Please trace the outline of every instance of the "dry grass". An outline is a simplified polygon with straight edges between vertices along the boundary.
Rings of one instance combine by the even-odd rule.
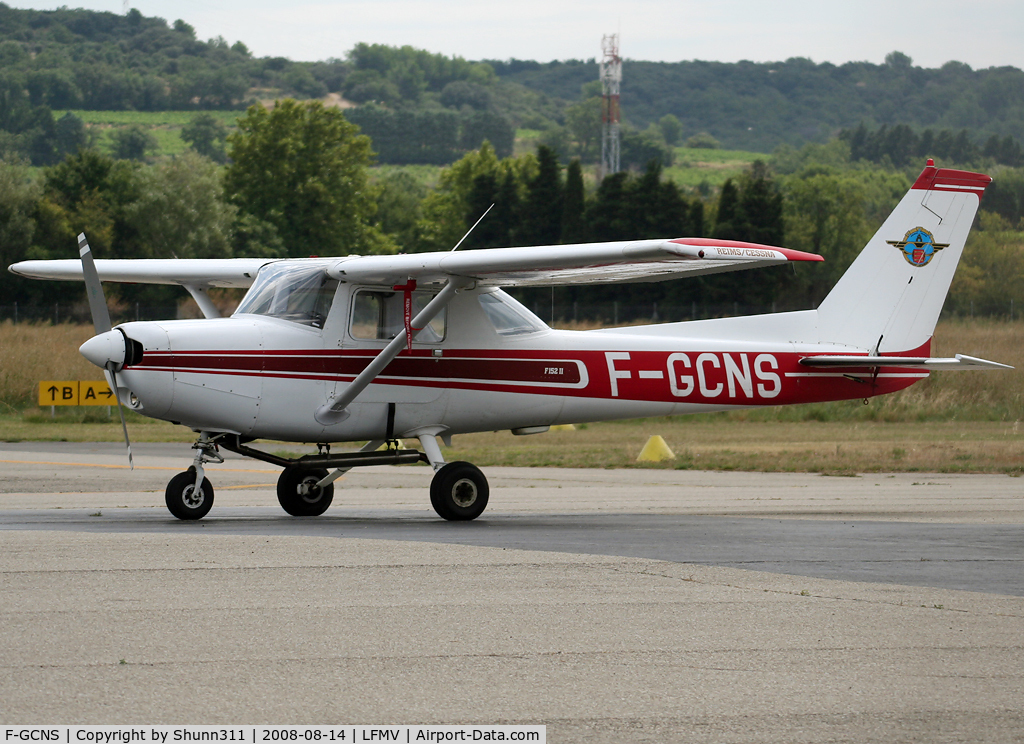
[[[593,424],[571,431],[556,431],[529,437],[515,437],[508,432],[456,436],[451,450],[444,452],[447,460],[463,459],[481,466],[636,467],[777,472],[818,472],[837,475],[851,475],[862,472],[1002,472],[1014,475],[1024,472],[1024,430],[1016,423],[988,422],[950,423],[804,422],[736,422],[724,417],[701,421],[686,416]],[[637,457],[650,435],[662,435],[677,458],[659,463],[636,463]]]
[[[78,347],[95,333],[90,326],[63,324],[58,325],[35,323],[14,324],[6,321],[0,324],[0,410],[14,411],[36,402],[39,382],[45,380],[103,380],[102,372],[78,353]]]

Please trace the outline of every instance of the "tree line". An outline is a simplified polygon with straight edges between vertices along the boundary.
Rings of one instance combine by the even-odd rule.
[[[662,283],[567,287],[559,290],[560,302],[655,306],[685,318],[695,308],[739,302],[782,310],[816,306],[913,182],[919,170],[853,159],[847,140],[780,150],[712,193],[683,189],[667,177],[657,157],[644,167],[593,180],[577,158],[564,165],[554,149],[541,143],[534,153],[502,157],[488,141],[443,170],[436,186],[427,188],[401,168],[372,173],[373,142],[338,110],[315,102],[284,100],[271,110],[254,105],[227,139],[223,165],[201,152],[217,139],[217,130],[198,121],[188,130],[194,147],[182,156],[153,164],[107,156],[85,146],[41,171],[6,161],[0,163],[0,263],[74,256],[75,234],[85,230],[98,256],[132,258],[335,255],[450,250],[487,211],[459,249],[697,236],[779,245],[824,255],[826,263],[719,275]],[[1004,314],[1009,300],[1024,302],[1018,263],[1024,266],[1024,170],[1000,166],[965,256],[948,307],[958,312]],[[46,303],[57,293],[66,300],[81,296],[81,285],[29,282],[2,272],[0,290],[8,302]],[[124,301],[165,304],[179,294],[172,288],[120,285],[111,289]],[[533,289],[521,295],[535,304],[545,299]]]
[[[885,160],[897,167],[904,167],[928,157],[934,157],[961,164],[977,163],[985,158],[997,164],[1018,167],[1024,165],[1024,153],[1019,142],[1009,135],[1003,137],[993,134],[980,146],[973,141],[967,129],[956,132],[946,129],[936,131],[928,127],[919,133],[906,124],[884,125],[873,131],[862,122],[854,129],[844,129],[839,132],[838,138],[849,143],[852,160],[866,160],[881,164]]]

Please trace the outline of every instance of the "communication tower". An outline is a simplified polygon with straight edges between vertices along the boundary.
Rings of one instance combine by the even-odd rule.
[[[620,87],[622,76],[622,61],[619,55],[619,43],[618,34],[602,36],[603,55],[600,67],[600,78],[602,85],[602,97],[603,101],[602,112],[602,148],[601,177],[618,172],[620,168]]]

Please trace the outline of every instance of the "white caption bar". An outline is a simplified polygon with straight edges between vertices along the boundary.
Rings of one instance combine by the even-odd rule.
[[[135,742],[166,744],[189,742],[236,742],[240,744],[274,744],[307,742],[352,744],[381,743],[393,742],[399,744],[463,742],[528,742],[532,744],[546,744],[546,725],[412,725],[258,726],[246,725],[224,726],[195,725],[181,726],[59,726],[0,726],[0,744],[37,744],[44,741],[59,744],[131,744]]]

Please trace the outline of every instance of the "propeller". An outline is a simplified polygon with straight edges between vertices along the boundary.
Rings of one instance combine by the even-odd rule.
[[[102,287],[89,244],[84,233],[78,235],[80,255],[87,295],[96,335],[81,346],[80,351],[87,359],[105,370],[111,388],[114,393],[125,440],[130,468],[134,469],[131,446],[117,385],[116,372],[124,366],[129,347],[128,339],[121,330],[112,330],[111,322]]]

